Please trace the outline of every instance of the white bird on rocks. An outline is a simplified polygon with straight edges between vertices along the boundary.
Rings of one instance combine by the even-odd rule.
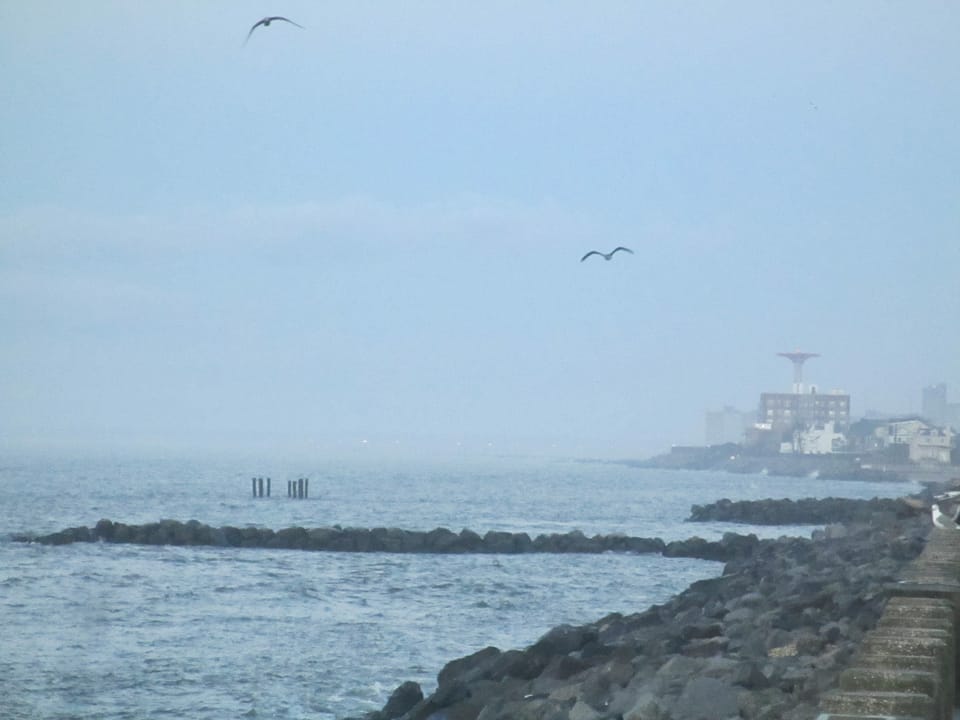
[[[938,504],[934,503],[931,507],[931,514],[933,523],[935,527],[943,529],[956,530],[960,530],[960,526],[956,520],[957,514],[960,514],[960,507],[953,517],[942,512]]]
[[[617,251],[624,251],[634,255],[633,251],[626,247],[619,246],[607,254],[599,251],[593,250],[585,254],[581,259],[582,262],[592,255],[602,256],[605,260],[609,261]]]

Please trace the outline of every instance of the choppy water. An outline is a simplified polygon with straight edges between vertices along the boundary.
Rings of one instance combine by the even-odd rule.
[[[714,540],[730,529],[762,535],[809,534],[811,527],[779,528],[684,523],[691,505],[721,499],[895,496],[918,490],[914,484],[880,484],[644,470],[617,465],[516,458],[482,458],[441,462],[356,460],[312,467],[223,462],[7,460],[0,469],[0,703],[4,718],[340,718],[378,708],[401,681],[416,680],[429,692],[444,663],[492,644],[505,649],[526,646],[558,623],[589,623],[611,612],[638,612],[721,570],[720,564],[696,560],[624,555],[394,555],[89,544],[51,547],[10,542],[12,532],[49,532],[73,525],[91,525],[103,517],[130,523],[195,519],[215,525],[403,527],[542,532],[622,533],[674,540],[696,535]],[[300,501],[286,499],[286,479],[310,476],[312,499]],[[250,476],[271,475],[275,497],[251,499]]]

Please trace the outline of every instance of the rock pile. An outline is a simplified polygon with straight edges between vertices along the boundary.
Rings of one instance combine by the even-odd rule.
[[[820,524],[846,522],[879,522],[885,517],[891,520],[908,517],[914,513],[914,508],[898,499],[875,498],[870,500],[861,500],[841,498],[831,498],[819,499],[807,498],[794,501],[790,499],[749,501],[734,501],[723,499],[711,504],[692,506],[690,520],[698,522],[717,521],[744,523],[759,525]]]
[[[758,541],[755,535],[745,536],[728,533],[719,542],[709,542],[697,537],[668,543],[658,538],[643,538],[616,534],[587,536],[579,531],[541,535],[532,538],[526,533],[490,531],[482,535],[466,528],[457,533],[443,527],[428,531],[415,531],[396,528],[343,528],[338,526],[314,528],[292,527],[275,531],[268,528],[227,526],[216,528],[193,520],[186,522],[168,520],[140,525],[130,525],[103,519],[92,528],[77,527],[42,536],[20,535],[15,540],[57,545],[79,542],[99,542],[162,545],[209,545],[227,547],[289,549],[343,552],[430,553],[446,554],[459,553],[517,554],[522,553],[601,553],[605,552],[660,553],[669,557],[687,557],[723,561],[751,553]]]
[[[775,541],[731,534],[714,544],[698,538],[677,542],[612,535],[588,537],[578,532],[530,537],[525,533],[453,531],[443,528],[425,532],[383,528],[214,528],[195,521],[129,525],[102,519],[94,528],[72,528],[45,536],[15,538],[52,544],[93,542],[231,546],[365,552],[652,552],[725,561],[722,575],[696,583],[667,602],[630,615],[612,614],[590,625],[556,627],[527,649],[504,651],[491,646],[447,664],[439,673],[436,691],[426,696],[415,682],[402,683],[381,710],[369,713],[365,720],[812,720],[820,697],[835,684],[865,633],[876,625],[887,600],[885,589],[920,553],[932,526],[922,502],[822,500],[721,503],[694,509],[693,518],[816,524],[845,521],[814,533],[811,539],[781,537]]]
[[[671,720],[807,720],[817,717],[818,697],[833,686],[865,633],[875,625],[886,602],[884,587],[922,551],[930,523],[924,514],[895,511],[892,520],[882,504],[878,522],[852,524],[816,533],[816,539],[783,538],[752,543],[752,552],[728,561],[721,576],[696,583],[666,603],[632,615],[613,614],[583,627],[556,627],[527,649],[502,651],[492,646],[450,663],[439,673],[437,690],[425,698],[417,684],[405,683],[394,694],[384,709],[366,715],[364,720]]]

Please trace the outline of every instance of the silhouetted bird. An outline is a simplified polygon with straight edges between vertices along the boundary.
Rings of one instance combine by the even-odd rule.
[[[582,262],[592,255],[602,256],[605,260],[609,261],[617,251],[624,251],[633,254],[633,251],[628,248],[621,246],[619,246],[607,254],[594,250],[587,253],[581,258],[581,262]]]
[[[269,17],[264,17],[252,26],[249,32],[244,44],[248,41],[255,29],[260,26],[268,27],[273,21],[284,21],[301,28],[304,27],[286,17],[278,16],[271,16]]]

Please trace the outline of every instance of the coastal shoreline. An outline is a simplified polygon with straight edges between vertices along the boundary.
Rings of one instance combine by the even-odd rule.
[[[362,715],[363,720],[695,720],[734,717],[750,720],[805,720],[815,717],[818,697],[833,686],[867,631],[876,624],[886,600],[885,587],[922,551],[929,528],[930,489],[909,499],[720,501],[692,508],[690,521],[721,521],[771,525],[807,522],[823,526],[809,538],[785,537],[770,541],[730,532],[720,542],[708,543],[695,537],[679,543],[646,544],[643,551],[724,561],[721,574],[695,583],[665,602],[632,614],[611,614],[585,626],[556,626],[528,648],[507,650],[490,647],[447,663],[438,675],[435,691],[426,696],[416,682],[401,683],[382,709]],[[58,544],[81,541],[157,544],[225,544],[238,547],[282,547],[309,551],[308,541],[335,538],[340,551],[388,552],[381,544],[387,538],[408,543],[406,552],[495,552],[485,541],[498,540],[500,552],[610,552],[602,543],[615,540],[626,553],[629,543],[647,539],[567,533],[530,539],[526,534],[436,531],[408,534],[397,529],[330,528],[270,530],[259,528],[227,529],[168,520],[140,526],[103,520],[92,528],[72,528],[42,537],[18,536],[17,540]]]
[[[588,625],[555,627],[526,649],[503,651],[492,646],[448,663],[438,674],[437,690],[425,697],[417,684],[406,681],[394,691],[384,708],[350,720],[717,720],[732,718],[751,720],[810,720],[817,716],[820,697],[835,687],[840,673],[848,666],[865,634],[877,624],[888,598],[886,588],[922,551],[931,528],[927,506],[932,491],[928,487],[920,495],[893,502],[894,506],[870,508],[871,501],[855,501],[846,520],[815,531],[810,539],[785,537],[757,542],[751,552],[726,562],[722,575],[696,582],[666,602],[630,615],[612,614]],[[788,501],[740,502],[737,510],[751,522],[780,511]]]
[[[783,477],[817,477],[825,479],[849,481],[896,482],[913,481],[934,485],[948,482],[958,471],[957,466],[932,464],[873,462],[857,454],[755,454],[745,451],[741,445],[729,443],[715,446],[675,446],[670,451],[642,460],[627,459],[612,461],[629,467],[666,470],[715,471],[737,474],[756,474]]]

